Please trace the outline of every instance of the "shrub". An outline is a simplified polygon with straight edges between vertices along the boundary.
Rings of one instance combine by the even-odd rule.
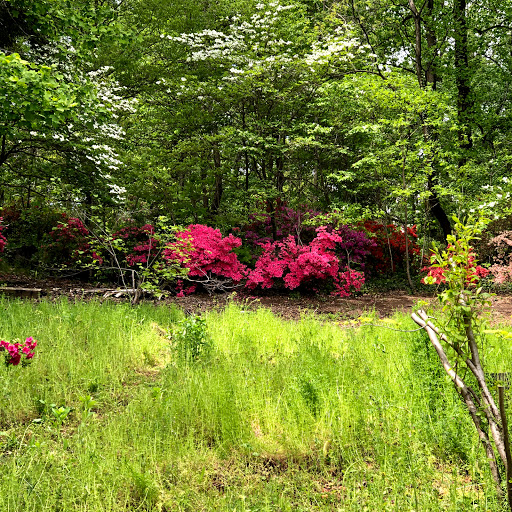
[[[362,273],[354,271],[347,267],[340,268],[340,262],[335,252],[337,242],[342,244],[343,240],[338,234],[328,231],[326,227],[316,228],[317,235],[309,245],[298,245],[292,235],[280,242],[266,242],[261,245],[263,252],[256,262],[255,269],[249,273],[246,286],[252,290],[258,287],[265,289],[273,287],[277,284],[275,279],[282,279],[284,287],[291,290],[301,286],[313,289],[317,286],[329,282],[335,289],[334,294],[347,297],[353,289],[358,290],[365,281]]]
[[[174,344],[180,359],[185,362],[190,362],[197,361],[201,358],[207,356],[211,350],[212,345],[208,335],[207,327],[205,319],[199,316],[189,316],[180,322],[177,327],[174,336]]]
[[[118,257],[119,261],[125,262],[128,267],[133,267],[139,264],[146,265],[150,259],[155,256],[159,248],[160,240],[155,234],[155,227],[150,224],[146,224],[140,227],[136,226],[128,226],[121,229],[112,234],[113,247],[117,248]]]
[[[6,228],[2,224],[3,219],[4,218],[0,217],[0,253],[2,253],[4,252],[7,241],[6,237],[2,234],[4,229]]]
[[[317,235],[316,226],[323,225],[326,231],[340,236],[342,241],[337,243],[335,249],[336,254],[341,263],[348,266],[355,264],[364,269],[366,257],[376,243],[368,237],[364,230],[356,230],[347,225],[334,224],[329,222],[329,217],[307,207],[297,210],[284,206],[277,206],[274,216],[276,227],[276,239],[272,239],[272,229],[271,215],[267,213],[250,215],[251,223],[244,228],[245,239],[254,247],[263,247],[264,244],[287,239],[291,236],[300,245],[311,243]]]
[[[406,256],[406,239],[404,231],[393,224],[385,225],[376,221],[368,220],[361,225],[365,230],[372,235],[373,245],[368,248],[368,255],[365,269],[368,273],[377,274],[393,273],[397,271],[405,268]],[[418,237],[415,226],[407,228],[409,257],[412,262],[418,261],[421,250],[420,246],[415,241]]]
[[[242,243],[241,239],[232,235],[223,238],[220,230],[203,225],[196,224],[188,226],[187,231],[181,231],[176,234],[177,240],[168,244],[164,251],[164,257],[167,262],[179,262],[182,267],[189,270],[188,277],[200,283],[209,291],[223,289],[237,283],[244,279],[247,273],[247,267],[239,261],[234,249],[240,247]]]
[[[155,225],[145,224],[141,226],[129,225],[112,232],[96,224],[100,233],[91,238],[91,248],[95,248],[93,265],[98,275],[117,280],[126,288],[131,288],[133,294],[132,303],[136,304],[140,299],[144,291],[160,296],[166,293],[164,289],[178,277],[186,274],[178,265],[166,263],[163,252],[167,244],[175,240],[176,228],[168,223],[167,217],[161,216],[156,220]]]
[[[76,266],[82,265],[90,260],[99,258],[98,254],[91,250],[90,243],[90,234],[88,230],[80,219],[62,214],[62,218],[48,235],[47,243],[42,244],[41,249],[42,259],[47,265]]]
[[[488,463],[497,488],[498,495],[502,493],[503,481],[497,460],[501,459],[500,464],[502,468],[507,466],[508,431],[505,408],[504,386],[498,386],[499,404],[495,400],[482,365],[483,357],[481,352],[487,343],[483,342],[485,322],[480,314],[491,307],[490,294],[482,293],[482,287],[477,288],[480,275],[474,251],[470,245],[481,232],[486,219],[480,216],[474,224],[462,224],[460,220],[453,216],[455,223],[455,235],[448,235],[448,246],[444,251],[434,248],[431,260],[435,269],[443,271],[440,277],[447,287],[437,295],[443,306],[444,317],[439,328],[432,323],[432,316],[421,310],[411,315],[414,321],[426,331],[444,369],[466,406],[485,450]],[[512,489],[509,472],[507,472],[507,496],[512,497]],[[435,281],[434,276],[427,276],[424,281],[432,285]],[[512,511],[512,498],[508,506]]]
[[[340,263],[350,266],[354,264],[360,265],[361,269],[366,270],[367,264],[367,258],[371,253],[372,249],[376,247],[375,241],[371,238],[362,230],[355,230],[347,225],[342,225],[332,231],[341,237],[342,241],[336,245],[336,253],[340,259]]]
[[[105,233],[93,235],[81,220],[73,217],[69,218],[63,213],[63,221],[59,221],[48,235],[49,239],[42,247],[43,258],[46,263],[65,265],[83,265],[88,268],[93,261],[98,269],[103,265],[115,268],[119,266],[127,269],[135,267],[139,264],[145,264],[157,253],[160,240],[156,237],[154,227],[150,224],[146,224],[140,227],[136,226],[130,226],[124,227],[111,234]],[[113,260],[118,260],[115,264]]]
[[[36,205],[32,205],[28,208],[23,208],[15,203],[2,207],[1,214],[4,226],[2,235],[8,239],[9,243],[5,250],[4,255],[6,259],[12,261],[16,260],[23,265],[30,263],[30,261],[40,257],[39,252],[42,244],[48,243],[48,234],[51,229],[56,226],[57,222],[63,220],[63,214],[49,207],[43,207]]]
[[[502,234],[506,238],[510,238],[512,231],[512,217],[511,215],[491,221],[482,232],[477,240],[474,241],[473,246],[474,251],[478,256],[479,261],[483,263],[503,265],[507,263],[502,258],[512,251],[508,248],[508,244],[505,240],[501,239]]]
[[[470,284],[482,278],[488,277],[489,271],[476,263],[476,256],[471,247],[469,249],[469,254],[467,258],[467,262],[464,267],[464,275],[466,275],[467,283]],[[447,269],[446,265],[434,264],[435,265],[423,267],[420,271],[427,272],[426,276],[422,278],[422,283],[427,284],[442,284],[446,283],[446,278],[445,274]],[[446,251],[447,255],[455,254],[457,250],[452,244],[448,244]],[[431,255],[431,261],[434,262],[438,260],[438,254],[434,252]],[[452,266],[456,266],[455,262]]]
[[[492,280],[497,284],[502,284],[512,282],[512,231],[505,231],[490,239],[488,246],[494,249],[493,254],[494,254],[493,263],[489,269],[494,279]]]

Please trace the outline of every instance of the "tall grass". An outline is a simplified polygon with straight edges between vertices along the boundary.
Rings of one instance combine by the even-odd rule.
[[[178,310],[148,305],[137,307],[104,303],[31,303],[1,301],[0,332],[4,339],[34,335],[39,341],[36,357],[29,368],[0,368],[1,409],[0,458],[4,476],[0,479],[0,511],[76,510],[91,511],[174,510],[278,511],[475,510],[499,511],[486,461],[459,399],[440,371],[423,332],[402,333],[377,327],[346,328],[305,315],[299,322],[285,322],[265,310],[246,311],[234,305],[207,315],[205,325],[185,319]],[[396,316],[388,325],[396,329],[414,329],[406,316]],[[505,337],[494,338],[495,354],[504,354],[508,349]],[[61,422],[58,418],[58,407],[73,408]],[[202,350],[192,350],[194,343],[201,343]]]

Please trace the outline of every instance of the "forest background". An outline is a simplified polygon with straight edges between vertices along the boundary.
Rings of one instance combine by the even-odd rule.
[[[419,283],[418,271],[428,263],[430,242],[443,241],[452,230],[452,216],[484,215],[491,220],[476,251],[490,269],[489,282],[505,283],[511,280],[510,248],[511,130],[510,98],[512,7],[502,2],[385,0],[326,2],[173,1],[3,0],[0,4],[0,198],[3,227],[0,247],[8,263],[29,267],[85,269],[109,280],[131,277],[146,288],[160,288],[166,280],[176,293],[221,289],[243,281],[250,288],[283,288],[316,291],[323,288],[343,296],[361,288],[364,278],[403,272],[412,288]],[[187,287],[177,278],[187,275],[197,282]]]

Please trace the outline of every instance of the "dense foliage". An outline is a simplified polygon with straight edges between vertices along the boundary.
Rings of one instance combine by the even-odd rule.
[[[439,285],[459,333],[470,331],[471,306],[481,301],[483,287],[512,282],[512,98],[510,94],[512,14],[511,2],[452,0],[351,0],[347,2],[299,0],[197,0],[0,0],[0,250],[2,265],[111,282],[137,302],[145,291],[152,296],[242,290],[251,296],[261,293],[328,293],[344,297],[365,289],[372,279],[417,286],[422,281]],[[169,327],[149,326],[137,307],[112,311],[109,304],[81,309],[70,304],[26,306],[20,302],[4,307],[3,327],[12,341],[20,318],[52,338],[26,374],[18,367],[34,358],[35,340],[0,342],[9,368],[3,368],[0,450],[10,468],[0,482],[0,501],[9,511],[45,507],[60,510],[92,506],[91,510],[238,509],[330,509],[347,504],[347,510],[419,509],[433,506],[455,510],[500,508],[489,485],[469,489],[472,478],[481,480],[484,465],[464,424],[460,401],[433,372],[421,332],[409,332],[402,347],[395,334],[333,329],[302,319],[291,336],[263,312],[237,314],[227,328],[214,325],[219,320],[189,318],[176,325],[154,308],[143,314]],[[454,242],[452,228],[478,211],[495,220],[463,247]],[[505,360],[505,334],[486,359],[497,373]],[[287,471],[309,479],[300,486],[280,485]],[[241,475],[249,473],[255,485],[247,502]],[[464,478],[463,488],[440,486],[446,476],[452,483]],[[455,336],[452,348],[466,362],[467,356]],[[404,473],[400,483],[388,479],[397,466]],[[261,487],[273,487],[266,503],[261,502]],[[99,401],[102,421],[93,422]],[[15,310],[24,313],[15,321],[8,315]],[[193,487],[188,503],[184,483]],[[215,453],[208,466],[203,457]]]
[[[510,210],[511,111],[508,84],[512,63],[504,42],[512,26],[512,13],[507,5],[491,1],[472,8],[464,0],[429,1],[420,6],[414,0],[390,2],[313,3],[303,0],[248,3],[232,0],[210,3],[166,3],[159,0],[122,2],[85,0],[6,0],[0,4],[0,95],[11,98],[0,107],[0,206],[10,244],[6,256],[27,266],[44,260],[40,244],[47,245],[46,261],[56,260],[59,240],[44,238],[55,224],[54,215],[65,211],[68,219],[98,217],[111,233],[130,226],[154,226],[162,215],[176,226],[203,225],[254,244],[274,244],[295,243],[299,252],[317,237],[314,228],[323,225],[343,238],[343,246],[333,250],[341,266],[365,271],[368,276],[407,270],[409,276],[421,268],[431,240],[443,240],[451,233],[451,215],[463,217],[478,209],[505,217]],[[150,234],[144,232],[127,241],[123,265],[138,269],[153,248]],[[233,249],[242,263],[253,269],[262,249],[244,246]],[[66,248],[58,264],[92,259],[78,241],[76,249]],[[314,220],[336,210],[345,218],[335,225]],[[485,260],[499,266],[494,244]],[[495,268],[498,281],[506,280],[506,271]],[[114,246],[106,260],[120,258]],[[499,235],[504,229],[490,232],[489,240]],[[124,223],[111,223],[112,218],[126,218]],[[54,236],[68,236],[60,227]]]

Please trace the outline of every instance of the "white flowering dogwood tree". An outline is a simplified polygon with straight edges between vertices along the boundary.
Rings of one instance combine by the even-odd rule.
[[[0,162],[1,170],[0,189],[29,203],[31,194],[47,195],[55,191],[60,199],[90,200],[92,194],[100,194],[105,202],[111,197],[118,200],[122,197],[123,187],[118,181],[121,162],[117,149],[125,134],[119,122],[122,115],[133,110],[133,100],[125,99],[119,86],[109,73],[110,68],[98,66],[95,46],[101,39],[101,28],[97,23],[112,10],[96,13],[89,2],[76,3],[73,14],[65,2],[27,2],[20,0],[11,0],[3,4],[1,15],[12,21],[4,35],[9,47],[0,52],[0,97],[4,98],[0,105]]]
[[[226,213],[226,204],[236,217],[256,204],[284,200],[291,194],[318,194],[318,184],[329,179],[323,165],[327,152],[334,158],[341,158],[340,148],[326,145],[332,129],[325,121],[327,86],[333,75],[353,72],[368,56],[368,48],[352,36],[350,26],[330,30],[314,26],[301,5],[276,2],[259,3],[251,16],[232,16],[222,21],[223,29],[210,29],[189,33],[161,33],[159,45],[163,66],[168,63],[172,73],[163,74],[145,94],[139,114],[151,120],[153,144],[150,153],[134,159],[153,159],[150,175],[141,174],[155,196],[163,194],[176,212],[183,208],[183,198],[188,198],[192,214],[213,218],[219,213]],[[138,122],[131,133],[138,133],[142,125]],[[174,183],[162,190],[162,183]]]

